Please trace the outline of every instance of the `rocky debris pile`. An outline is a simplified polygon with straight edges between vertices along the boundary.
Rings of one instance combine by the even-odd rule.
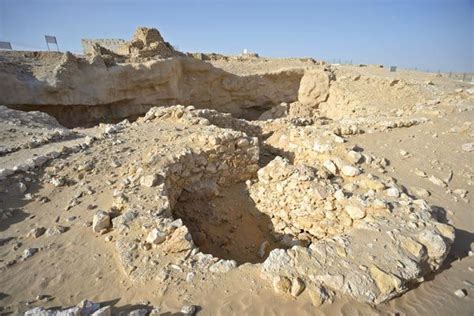
[[[44,113],[36,111],[31,112],[27,112],[12,110],[4,106],[0,106],[0,137],[2,140],[2,144],[0,144],[0,156],[5,155],[23,149],[36,148],[49,143],[72,138],[78,135],[76,132],[67,129],[62,126],[52,117]]]
[[[211,273],[221,273],[226,272],[236,267],[236,262],[232,260],[223,260],[201,252],[196,247],[187,228],[180,219],[174,220],[168,216],[160,215],[156,212],[144,213],[131,210],[114,219],[113,224],[116,242],[115,243],[124,271],[129,275],[132,280],[141,281],[157,280],[163,282],[169,282],[174,279],[186,279],[189,273],[205,275]]]
[[[83,39],[82,43],[85,55],[95,63],[103,60],[108,67],[115,65],[116,63],[131,62],[141,62],[152,59],[156,59],[167,58],[186,55],[174,49],[172,45],[164,40],[161,34],[156,28],[138,27],[135,31],[133,37],[130,41],[120,40],[109,40],[103,39],[95,40]]]
[[[343,211],[344,207],[328,197],[334,195],[336,191],[341,190],[338,194],[344,196],[341,189],[337,183],[332,183],[327,178],[327,171],[319,170],[303,165],[295,166],[278,156],[263,168],[258,171],[258,181],[250,185],[250,194],[258,209],[271,217],[275,232],[282,236],[291,236],[307,244],[332,235],[340,234],[352,226],[353,216]]]
[[[156,107],[132,124],[127,121],[99,126],[97,137],[88,137],[83,144],[30,167],[17,167],[14,174],[4,175],[5,183],[19,192],[26,193],[30,182],[24,172],[48,164],[40,180],[59,189],[65,186],[80,188],[66,209],[80,206],[81,197],[99,192],[110,196],[111,204],[94,210],[89,226],[95,235],[114,243],[124,270],[132,280],[168,282],[191,280],[199,275],[226,273],[238,266],[235,260],[224,260],[201,252],[196,246],[188,229],[180,219],[172,218],[172,208],[184,194],[207,198],[217,196],[222,187],[245,181],[257,209],[270,217],[276,237],[290,249],[275,249],[261,266],[262,275],[270,281],[277,292],[296,297],[307,290],[316,305],[331,301],[335,293],[348,294],[361,301],[378,304],[406,291],[409,284],[421,282],[427,274],[440,268],[454,239],[453,227],[437,221],[431,208],[424,200],[416,198],[393,178],[382,176],[390,161],[366,153],[359,146],[346,146],[342,132],[335,133],[331,121],[321,119],[305,123],[303,119],[297,124],[284,119],[250,122],[211,110],[178,105],[170,107]],[[52,227],[33,227],[26,237],[32,239],[61,235],[68,227],[56,225]],[[260,147],[272,149],[275,154],[281,155],[259,170]],[[26,248],[20,260],[27,260],[42,248]],[[98,187],[90,188],[91,179],[99,177],[104,179]],[[113,153],[113,157],[104,157],[102,153]],[[400,155],[409,156],[408,152],[400,150]],[[397,123],[394,128],[405,126]]]
[[[171,108],[159,107],[154,107],[147,112],[144,117],[137,120],[140,122],[146,122],[156,118],[163,119],[169,119],[182,121],[192,125],[213,125],[220,128],[242,132],[249,136],[254,137],[260,136],[260,127],[252,122],[242,119],[235,118],[229,113],[222,113],[218,111],[210,109],[197,109],[193,106],[189,106],[185,107],[180,105]]]
[[[222,60],[226,61],[233,57],[231,57],[222,54],[214,53],[197,53],[187,52],[186,55],[193,58],[200,60],[208,61],[211,60]]]
[[[447,253],[454,238],[454,232],[451,227],[437,223],[430,218],[421,219],[420,223],[424,221],[430,223],[427,228],[407,229],[409,225],[417,225],[412,222],[402,222],[401,229],[399,223],[392,219],[378,218],[364,227],[355,228],[347,233],[339,236],[325,239],[311,244],[308,249],[296,246],[289,250],[274,250],[263,264],[262,271],[264,276],[270,279],[283,276],[290,278],[300,277],[309,288],[316,287],[322,291],[328,289],[350,295],[360,301],[377,304],[405,292],[410,284],[422,282],[424,276],[439,268]],[[432,216],[429,212],[425,211],[422,217]]]
[[[183,264],[188,265],[187,272],[202,271],[216,273],[224,272],[236,267],[236,261],[224,260],[200,253],[196,248],[187,228],[181,221],[173,219],[171,210],[183,191],[197,197],[217,196],[220,188],[244,181],[255,176],[258,166],[259,154],[258,139],[234,130],[213,126],[205,116],[217,120],[219,115],[215,111],[197,110],[192,107],[175,106],[166,108],[152,108],[145,117],[132,124],[125,121],[117,124],[100,126],[101,133],[96,137],[87,139],[87,145],[57,159],[50,160],[40,179],[44,184],[59,187],[80,187],[65,210],[80,206],[81,198],[101,190],[110,192],[112,203],[109,208],[96,209],[91,221],[91,230],[98,235],[106,234],[106,241],[114,240],[124,268],[133,279],[153,279],[160,273],[167,274],[167,269],[174,270],[176,260],[186,258]],[[36,238],[45,233],[55,235],[66,231],[63,227],[54,227],[45,231],[43,227],[37,227],[30,232],[30,238]],[[23,170],[5,179],[7,187],[24,177]],[[102,183],[103,187],[92,188],[87,184],[99,176],[109,180]],[[235,124],[240,122],[226,115],[221,115],[220,121]],[[129,151],[130,141],[140,139],[137,150]],[[116,152],[111,162],[101,152]],[[117,174],[121,174],[122,180],[117,181]],[[113,190],[108,186],[117,182]],[[114,171],[109,170],[112,163]]]
[[[122,45],[118,48],[117,53],[128,56],[133,60],[138,60],[152,57],[167,58],[175,56],[182,56],[183,54],[175,50],[172,45],[165,41],[158,30],[154,28],[138,27],[135,32],[132,40]]]
[[[76,306],[61,310],[53,309],[46,309],[43,307],[37,307],[29,310],[24,313],[24,316],[67,316],[71,315],[98,316],[106,316],[117,315],[126,316],[124,315],[133,316],[155,316],[168,314],[170,313],[163,313],[159,307],[147,306],[144,308],[135,309],[128,312],[124,311],[117,311],[114,307],[109,305],[101,306],[101,304],[88,300],[84,300]],[[191,316],[195,315],[199,308],[197,305],[183,305],[178,313],[181,315]]]
[[[263,141],[267,149],[286,158],[277,157],[257,172],[257,179],[247,181],[250,194],[256,205],[257,209],[271,218],[276,235],[293,248],[286,250],[280,249],[272,251],[262,266],[263,276],[272,282],[277,292],[297,296],[301,288],[306,288],[316,303],[327,301],[336,292],[350,295],[360,301],[377,304],[405,292],[411,284],[423,281],[423,277],[439,268],[448,254],[454,239],[454,227],[438,222],[436,208],[431,208],[422,198],[418,198],[401,185],[395,179],[382,176],[390,164],[389,160],[365,153],[359,146],[346,146],[341,132],[335,133],[331,123],[317,122],[309,126],[286,126],[283,120],[271,120],[257,123],[263,132],[272,131],[272,135]],[[408,123],[393,124],[393,129],[412,125]]]
[[[422,281],[424,276],[438,269],[447,255],[454,238],[454,228],[437,221],[431,209],[424,200],[411,198],[393,183],[388,183],[371,175],[365,175],[355,167],[343,167],[340,175],[334,163],[319,167],[300,165],[293,166],[281,158],[277,158],[258,172],[258,180],[249,184],[251,194],[259,210],[271,216],[276,232],[282,236],[288,236],[301,241],[300,245],[311,244],[306,248],[297,245],[288,250],[274,250],[263,264],[262,269],[263,275],[269,279],[284,278],[286,286],[277,286],[278,290],[290,294],[293,280],[298,277],[312,291],[317,288],[319,292],[330,290],[350,295],[358,300],[371,303],[379,303],[405,292],[410,284]]]
[[[136,167],[142,170],[132,177],[142,186],[143,192],[153,194],[154,198],[153,208],[148,211],[138,211],[125,207],[123,214],[113,219],[113,230],[119,233],[114,238],[124,267],[133,279],[151,279],[166,267],[166,260],[161,259],[169,255],[183,257],[192,262],[199,257],[198,264],[210,271],[220,272],[236,266],[235,262],[221,261],[217,258],[199,253],[194,244],[187,228],[182,222],[171,218],[171,209],[183,191],[199,196],[212,196],[217,194],[220,187],[243,181],[254,176],[258,168],[259,149],[257,140],[242,133],[227,129],[222,129],[212,125],[204,118],[197,116],[202,112],[191,107],[176,106],[167,108],[152,108],[144,118],[139,120],[139,125],[144,124],[160,126],[160,122],[173,121],[189,126],[200,125],[199,135],[192,135],[192,141],[188,141],[188,148],[177,150],[172,154],[168,154],[159,147],[149,147],[142,155],[141,165]],[[127,197],[127,189],[120,192]],[[143,235],[142,228],[146,228],[147,233]]]
[[[168,58],[178,56],[184,56],[184,54],[175,50],[171,44],[165,41],[160,33],[156,28],[138,27],[135,31],[133,37],[130,41],[118,40],[82,40],[85,52],[86,55],[95,56],[99,56],[103,58],[108,66],[115,64],[115,62],[140,62],[148,60],[151,58]]]

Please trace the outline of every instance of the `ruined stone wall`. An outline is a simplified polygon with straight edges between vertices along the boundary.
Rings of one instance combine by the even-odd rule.
[[[97,44],[115,53],[119,54],[120,48],[122,45],[126,43],[126,41],[122,39],[82,39],[81,42],[81,46],[82,44],[84,54],[93,54],[94,52],[94,45]]]

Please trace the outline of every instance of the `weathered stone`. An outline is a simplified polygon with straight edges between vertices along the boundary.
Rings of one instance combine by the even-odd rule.
[[[443,238],[438,234],[432,230],[423,230],[418,236],[418,241],[424,245],[427,249],[429,257],[438,260],[444,258],[447,254],[447,244]]]
[[[149,175],[141,177],[140,182],[141,185],[147,187],[154,187],[158,182],[158,176],[156,175]]]
[[[37,227],[33,229],[27,234],[27,237],[30,237],[37,238],[44,234],[46,231],[47,230],[43,227]]]
[[[112,307],[110,306],[105,306],[92,313],[92,316],[111,316],[112,314]]]
[[[357,163],[361,162],[362,158],[362,154],[353,150],[350,150],[347,155],[351,163],[357,164]]]
[[[426,255],[426,248],[421,244],[409,237],[403,237],[401,243],[402,247],[411,254],[417,258],[420,258]]]
[[[22,257],[23,259],[27,259],[31,257],[38,252],[38,249],[36,248],[28,248],[24,250],[23,253]]]
[[[457,297],[462,298],[466,296],[467,296],[467,291],[464,289],[459,289],[454,292],[454,293]]]
[[[191,250],[194,246],[191,236],[186,226],[181,226],[175,230],[172,234],[170,238],[161,244],[161,248],[167,253],[177,253],[189,250]]]
[[[94,215],[92,224],[92,228],[94,232],[99,232],[105,229],[107,229],[111,227],[111,221],[110,216],[107,212],[100,210]]]
[[[149,233],[145,241],[151,244],[160,244],[165,241],[166,237],[166,234],[158,229],[157,228],[153,228]]]
[[[432,175],[428,178],[430,182],[431,182],[439,186],[443,187],[447,187],[447,184],[442,180]]]
[[[56,236],[61,234],[67,231],[68,229],[68,228],[63,226],[57,225],[52,227],[51,227],[46,230],[46,235],[49,236]]]
[[[290,279],[284,276],[275,276],[272,281],[273,285],[274,288],[276,292],[284,294],[290,294],[292,286]]]
[[[344,208],[348,215],[353,219],[361,219],[365,217],[366,216],[366,212],[361,208],[357,206],[352,205],[348,205]]]
[[[325,160],[323,164],[324,167],[330,172],[334,174],[338,173],[337,172],[337,168],[335,164],[330,160]]]
[[[381,270],[376,266],[372,265],[369,269],[370,273],[378,287],[382,295],[387,295],[401,287],[401,280],[394,275],[385,272]]]
[[[291,294],[293,297],[297,297],[298,296],[303,292],[305,288],[305,284],[304,283],[300,278],[296,277],[297,278],[293,278],[291,282],[292,283],[291,288]]]
[[[341,290],[343,286],[344,282],[344,276],[340,274],[336,274],[332,275],[330,274],[327,274],[323,275],[319,275],[315,277],[316,279],[317,280],[321,282],[328,287],[334,290]]]
[[[349,177],[353,177],[358,175],[362,172],[357,168],[352,166],[346,165],[341,168],[341,171],[343,175]]]
[[[430,192],[427,190],[423,188],[415,187],[413,187],[409,189],[416,195],[420,197],[425,198],[430,196]]]
[[[466,144],[462,144],[461,149],[462,147],[462,150],[466,152],[470,152],[474,151],[474,143],[464,143]]]
[[[311,299],[312,303],[315,307],[318,307],[330,300],[330,297],[326,289],[320,286],[312,286],[308,288],[309,295]]]
[[[386,191],[387,196],[392,197],[399,197],[400,195],[400,193],[398,189],[393,187],[389,188]]]
[[[233,269],[237,266],[237,263],[233,260],[220,260],[214,264],[210,266],[209,270],[214,273],[225,273]]]
[[[181,313],[186,316],[192,316],[196,314],[197,310],[197,306],[195,305],[183,305],[181,309]]]

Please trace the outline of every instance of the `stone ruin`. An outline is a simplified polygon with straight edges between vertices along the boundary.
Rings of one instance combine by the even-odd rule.
[[[124,180],[113,191],[113,203],[108,210],[98,210],[94,216],[91,229],[97,233],[110,232],[125,271],[132,280],[169,282],[190,274],[225,273],[239,266],[235,260],[222,259],[200,251],[183,219],[173,217],[173,208],[185,193],[193,199],[211,199],[232,184],[245,182],[250,196],[255,203],[257,210],[271,219],[273,236],[282,246],[271,251],[264,242],[260,247],[264,261],[260,265],[261,273],[280,293],[297,296],[307,289],[316,305],[332,300],[335,293],[347,294],[362,302],[378,304],[402,293],[440,267],[447,255],[454,238],[454,227],[439,222],[429,205],[422,199],[416,198],[396,181],[377,176],[368,170],[382,170],[388,162],[363,153],[361,149],[345,148],[342,133],[335,134],[331,125],[293,126],[291,139],[276,131],[267,141],[261,138],[262,133],[281,124],[281,120],[247,122],[212,110],[197,110],[193,106],[153,107],[144,117],[131,124],[125,121],[115,125],[104,125],[103,133],[61,153],[36,158],[30,162],[1,170],[2,181],[14,181],[14,175],[45,164],[49,160],[62,155],[74,165],[85,156],[88,162],[84,166],[78,165],[80,183],[99,176],[110,177],[109,162],[100,156],[102,152],[121,152],[121,146],[128,147],[128,140],[138,134],[155,135],[142,140],[138,149],[126,156],[117,155],[114,163]],[[70,170],[54,159],[45,170],[42,181],[60,187],[72,180]],[[269,150],[279,155],[260,169],[261,152]],[[175,141],[165,146],[167,137]]]
[[[126,58],[132,61],[137,61],[149,58],[167,58],[175,56],[182,56],[183,54],[175,50],[171,44],[165,41],[158,30],[154,28],[139,27],[136,30],[131,40],[127,41],[120,39],[99,39],[95,40],[91,39],[83,39],[82,43],[85,55],[111,55],[118,60]]]

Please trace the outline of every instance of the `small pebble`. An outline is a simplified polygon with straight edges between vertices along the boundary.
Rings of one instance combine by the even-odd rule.
[[[454,293],[456,296],[461,298],[467,296],[467,291],[464,289],[459,289],[454,292]]]

